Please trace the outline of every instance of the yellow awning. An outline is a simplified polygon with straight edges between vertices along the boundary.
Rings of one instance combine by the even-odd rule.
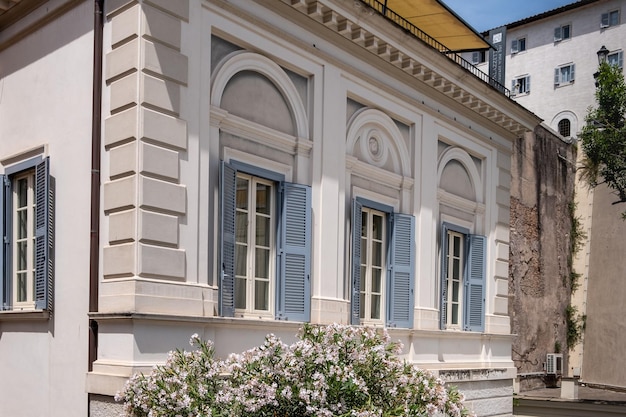
[[[468,24],[445,5],[442,1],[436,0],[378,0],[382,3],[386,3],[388,8],[410,22],[418,28],[448,48],[453,51],[462,51],[486,49],[490,47],[489,43],[485,40]]]

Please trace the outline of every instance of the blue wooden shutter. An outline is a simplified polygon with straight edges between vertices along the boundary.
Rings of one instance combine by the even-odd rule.
[[[392,327],[413,328],[414,297],[414,270],[415,248],[414,242],[415,230],[415,218],[410,215],[395,213],[393,216],[393,227],[391,239],[391,267],[389,292],[387,326]]]
[[[220,194],[221,208],[220,212],[221,220],[220,224],[221,228],[220,233],[221,244],[220,257],[220,268],[221,272],[220,277],[220,316],[233,317],[235,308],[234,299],[235,265],[235,226],[236,204],[236,179],[237,171],[230,165],[222,161],[220,173]]]
[[[469,235],[467,239],[468,245],[468,257],[466,265],[464,281],[465,281],[465,297],[464,330],[484,332],[485,314],[485,279],[486,247],[486,237],[478,235]]]
[[[356,325],[360,324],[360,294],[361,272],[361,248],[362,226],[362,204],[355,199],[353,200],[352,215],[352,286],[351,309],[351,316],[350,318],[351,324]]]
[[[447,285],[446,281],[447,269],[448,236],[448,226],[444,223],[441,228],[441,245],[440,243],[441,251],[441,266],[440,289],[440,329],[445,330],[447,321],[446,319],[447,297]]]
[[[9,200],[8,195],[10,191],[10,184],[7,177],[3,175],[0,175],[0,311],[8,309],[8,300],[5,300],[5,296],[9,294],[8,287],[8,283],[10,280],[10,272],[8,269],[8,264],[5,260],[5,256],[8,259],[7,251],[9,246],[8,236],[4,236],[8,229],[5,225],[6,216],[9,212],[9,208],[5,207]]]
[[[518,40],[513,40],[511,46],[511,53],[517,53],[518,51]]]
[[[310,303],[311,239],[311,187],[299,184],[283,183],[282,212],[280,230],[280,246],[278,251],[280,258],[280,265],[277,286],[277,293],[276,318],[281,320],[302,321],[310,321]]]
[[[560,27],[556,27],[554,31],[554,41],[561,41],[562,39],[562,28]]]
[[[38,309],[52,311],[53,297],[53,273],[54,269],[53,264],[53,240],[54,232],[53,209],[53,196],[49,171],[49,158],[45,158],[42,162],[37,165],[35,169],[35,247],[35,283],[34,294],[35,308]]]

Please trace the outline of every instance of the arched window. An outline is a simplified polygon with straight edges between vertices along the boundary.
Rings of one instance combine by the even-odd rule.
[[[564,137],[570,137],[571,135],[571,123],[569,119],[566,118],[561,120],[558,123],[558,130],[560,135]]]

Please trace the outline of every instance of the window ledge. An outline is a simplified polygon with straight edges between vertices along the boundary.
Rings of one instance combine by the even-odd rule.
[[[46,320],[50,318],[50,312],[45,310],[9,310],[7,311],[0,311],[0,321],[10,321],[33,320]]]

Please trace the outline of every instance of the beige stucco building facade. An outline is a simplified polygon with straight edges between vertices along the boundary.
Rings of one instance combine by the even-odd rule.
[[[53,308],[17,310],[16,298],[6,291],[0,321],[1,374],[15,374],[21,359],[35,357],[50,374],[46,383],[32,384],[1,380],[0,397],[9,409],[44,415],[113,415],[121,409],[111,398],[133,372],[146,370],[165,360],[168,351],[185,345],[193,332],[214,341],[218,356],[259,344],[268,332],[291,341],[301,322],[386,326],[405,346],[402,357],[434,371],[467,394],[469,406],[481,416],[511,416],[514,371],[508,310],[509,209],[512,143],[539,123],[537,117],[435,49],[411,35],[362,2],[333,0],[264,2],[184,0],[104,1],[102,15],[93,12],[94,2],[59,2],[58,15],[45,17],[55,2],[46,2],[0,32],[10,43],[0,43],[1,59],[22,55],[27,43],[64,35],[75,13],[86,13],[94,21],[60,46],[43,51],[32,62],[52,66],[69,80],[43,92],[36,90],[39,71],[27,64],[0,74],[8,104],[0,107],[0,160],[7,180],[15,190],[24,171],[10,169],[15,158],[40,145],[55,185]],[[30,134],[20,106],[25,99],[44,107],[32,111],[48,118],[29,127],[41,129]],[[19,269],[8,268],[3,281],[19,289]],[[35,393],[26,404],[19,395],[32,386]],[[95,208],[97,230],[90,229],[90,208]],[[102,78],[91,66],[102,58]],[[67,401],[53,399],[52,385]],[[19,240],[9,242],[8,251],[17,251]],[[100,180],[92,186],[90,177],[96,170]],[[15,348],[30,343],[32,352]]]

